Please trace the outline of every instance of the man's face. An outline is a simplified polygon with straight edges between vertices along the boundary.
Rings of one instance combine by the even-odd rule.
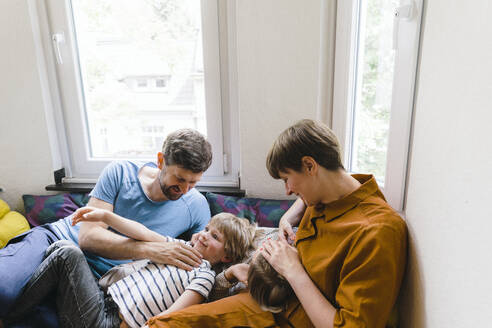
[[[224,246],[224,235],[216,228],[212,225],[208,224],[205,229],[197,233],[197,238],[193,246],[195,249],[201,253],[204,259],[209,261],[213,265],[222,262],[228,262],[228,259],[225,253]]]
[[[203,173],[193,173],[192,171],[183,168],[176,165],[163,165],[160,175],[159,179],[160,187],[164,195],[170,200],[176,200],[193,188],[200,179]]]

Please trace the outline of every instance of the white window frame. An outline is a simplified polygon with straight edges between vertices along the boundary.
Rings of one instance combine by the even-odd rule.
[[[50,138],[54,169],[64,167],[67,175],[63,182],[95,182],[100,172],[112,160],[89,159],[89,149],[81,83],[76,47],[73,32],[73,19],[70,0],[28,0],[37,53],[39,58],[38,65],[42,78],[43,92],[46,99],[45,110],[51,126],[56,127],[56,132],[50,131]],[[212,145],[213,155],[213,162],[198,184],[204,186],[216,186],[239,187],[239,142],[237,124],[237,100],[234,96],[236,86],[235,71],[235,61],[226,58],[235,55],[235,18],[228,19],[224,16],[235,11],[235,2],[228,5],[217,0],[201,0],[202,12],[202,24],[205,79],[205,99],[207,111],[207,136]],[[62,35],[63,41],[58,43],[59,52],[52,37],[56,34]]]
[[[404,207],[406,179],[411,130],[416,75],[419,50],[420,27],[421,23],[423,0],[401,0],[400,6],[412,5],[413,9],[410,18],[399,17],[395,19],[397,28],[393,35],[393,39],[396,45],[394,74],[388,143],[385,184],[382,188],[388,203],[398,211],[403,211]],[[358,5],[360,0],[337,1],[334,86],[332,128],[339,138],[344,151],[344,164],[348,166],[350,158],[353,111],[355,74],[356,73],[355,60],[357,43]]]

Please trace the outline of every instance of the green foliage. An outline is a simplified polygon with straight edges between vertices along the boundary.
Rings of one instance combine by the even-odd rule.
[[[386,157],[388,137],[393,78],[394,52],[391,48],[392,22],[392,11],[397,1],[390,2],[381,0],[370,0],[367,2],[364,30],[364,37],[359,56],[363,55],[362,72],[362,79],[357,83],[360,90],[360,97],[355,115],[354,166],[354,171],[373,173],[379,180],[384,181],[386,166]]]
[[[167,33],[167,37],[176,40],[184,37],[192,39],[196,36],[197,29],[195,24],[187,13],[186,9],[187,1],[167,0],[146,0],[153,7],[154,11],[164,25],[164,29]],[[154,36],[158,38],[158,35]]]

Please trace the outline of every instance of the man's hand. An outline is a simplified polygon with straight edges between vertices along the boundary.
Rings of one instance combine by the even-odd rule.
[[[144,252],[142,258],[146,258],[156,263],[173,265],[179,268],[189,271],[193,269],[193,267],[198,267],[201,263],[202,255],[196,250],[188,245],[178,242],[145,242],[143,244]]]
[[[198,233],[194,233],[191,238],[191,241],[190,241],[192,245],[196,245],[195,244],[198,239],[199,234]]]

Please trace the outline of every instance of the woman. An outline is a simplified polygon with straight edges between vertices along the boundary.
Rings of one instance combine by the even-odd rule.
[[[288,300],[284,311],[274,314],[262,310],[247,293],[204,305],[194,306],[170,315],[149,320],[149,327],[168,327],[179,321],[181,327],[200,323],[226,327],[237,325],[249,326],[344,327],[385,327],[398,294],[406,264],[407,233],[405,223],[386,202],[373,176],[367,175],[350,175],[343,168],[338,141],[332,131],[325,125],[311,120],[302,120],[281,133],[270,150],[267,159],[267,168],[272,177],[284,180],[287,195],[296,194],[299,198],[280,222],[280,228],[284,235],[292,237],[292,226],[299,224],[294,248],[284,240],[266,242],[263,247],[262,254],[278,273],[288,281],[296,296]]]

